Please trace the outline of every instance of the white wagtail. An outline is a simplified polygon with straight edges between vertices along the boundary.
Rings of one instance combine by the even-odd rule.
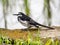
[[[37,27],[38,28],[40,27],[38,26],[46,27],[44,28],[54,29],[54,28],[47,26],[40,24],[35,21],[31,18],[25,14],[21,12],[17,13],[19,14],[14,14],[12,15],[17,15],[19,17],[17,18],[19,22],[23,24],[23,25],[28,27],[29,28],[33,26]]]

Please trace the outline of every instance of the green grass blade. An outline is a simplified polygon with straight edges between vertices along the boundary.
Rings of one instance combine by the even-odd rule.
[[[52,39],[48,39],[46,43],[44,44],[46,45],[50,45],[52,41]]]
[[[24,0],[25,10],[26,15],[29,16],[30,13],[29,4],[28,0]]]

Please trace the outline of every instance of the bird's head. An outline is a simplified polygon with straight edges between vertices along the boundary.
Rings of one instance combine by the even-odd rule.
[[[19,12],[17,13],[19,14],[14,14],[12,15],[21,16],[25,14],[21,12]]]

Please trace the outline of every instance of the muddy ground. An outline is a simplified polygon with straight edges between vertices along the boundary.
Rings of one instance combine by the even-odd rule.
[[[20,38],[27,39],[27,37],[29,32],[32,37],[36,37],[38,34],[38,29],[29,29],[29,31],[26,30],[28,29],[21,30],[23,29],[13,29],[15,30],[3,29],[1,27],[0,31],[0,35],[7,36],[7,37],[15,39]],[[43,28],[39,30],[39,35],[42,39],[43,38],[49,37],[54,38],[54,37],[60,39],[60,27],[53,27],[56,29],[45,29]]]

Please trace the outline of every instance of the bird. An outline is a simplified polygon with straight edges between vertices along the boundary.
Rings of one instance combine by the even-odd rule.
[[[18,22],[22,23],[22,25],[27,26],[29,28],[33,27],[33,26],[37,28],[39,28],[39,26],[40,26],[50,29],[55,29],[52,27],[46,26],[39,23],[33,20],[33,19],[22,12],[18,12],[18,14],[12,14],[18,16],[17,18]]]

